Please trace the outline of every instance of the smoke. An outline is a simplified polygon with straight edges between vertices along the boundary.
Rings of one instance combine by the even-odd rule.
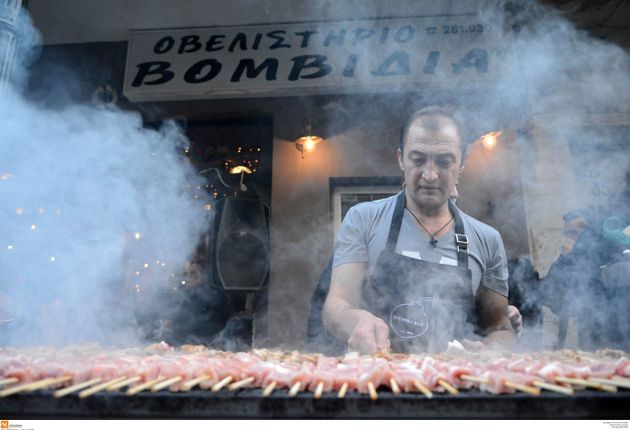
[[[167,123],[157,130],[146,129],[138,113],[76,105],[56,110],[50,110],[25,100],[20,91],[39,38],[26,16],[18,26],[20,46],[13,84],[0,111],[0,171],[2,175],[0,182],[0,308],[3,319],[0,334],[3,345],[56,344],[90,341],[121,344],[138,342],[145,334],[147,319],[167,318],[172,311],[162,304],[178,288],[185,261],[193,251],[206,225],[206,211],[190,190],[202,185],[182,153],[187,139],[173,123]]]
[[[435,16],[438,23],[469,23],[493,29],[486,47],[493,46],[487,72],[480,72],[480,86],[461,87],[464,78],[452,83],[450,51],[459,53],[458,36],[441,33],[439,43],[426,47],[442,51],[441,64],[449,64],[446,69],[437,68],[437,85],[387,86],[387,92],[338,97],[314,97],[296,102],[298,106],[279,109],[277,129],[294,118],[301,126],[304,111],[310,110],[314,129],[328,138],[313,157],[295,164],[295,150],[289,141],[274,146],[274,157],[284,165],[274,164],[273,249],[269,314],[273,341],[300,344],[310,295],[329,256],[331,227],[328,182],[329,176],[400,176],[394,153],[400,128],[412,111],[428,105],[456,106],[464,114],[470,140],[490,130],[512,129],[521,169],[493,180],[514,183],[510,190],[523,189],[534,259],[541,275],[560,248],[553,239],[560,229],[562,212],[592,204],[605,205],[621,188],[621,179],[630,162],[626,150],[600,144],[604,141],[627,142],[627,126],[614,128],[603,139],[600,118],[626,118],[630,109],[630,58],[621,47],[593,38],[578,29],[558,12],[531,1],[514,1],[445,2],[427,7],[428,2],[322,2],[300,2],[299,17],[321,22],[357,19]],[[186,140],[172,125],[157,131],[144,130],[141,118],[133,113],[72,106],[55,112],[24,101],[17,92],[27,79],[26,69],[37,50],[38,35],[29,25],[22,25],[16,83],[0,129],[0,172],[12,175],[1,181],[0,259],[3,311],[11,321],[3,330],[13,344],[24,338],[33,343],[90,339],[114,339],[137,334],[135,318],[150,319],[170,312],[157,298],[168,296],[188,254],[192,252],[206,221],[202,209],[187,191],[187,185],[196,186],[192,170],[178,155],[177,148]],[[383,61],[382,53],[367,42],[352,43],[350,28],[341,58],[330,62],[344,67],[353,53],[362,64]],[[498,202],[495,216],[485,221],[505,231],[513,224],[506,206],[522,212],[523,196],[509,196]],[[460,204],[486,198],[478,191],[461,189]],[[568,294],[567,309],[588,301],[587,295]],[[273,22],[275,12],[271,10],[261,22]],[[330,50],[312,53],[334,55],[335,43]],[[542,219],[557,215],[556,225]],[[417,31],[417,39],[428,35]],[[154,106],[144,104],[145,113]]]
[[[467,140],[472,141],[483,133],[495,130],[512,130],[499,145],[510,144],[510,149],[497,149],[495,163],[508,156],[517,160],[516,169],[501,167],[502,173],[482,170],[492,168],[491,157],[486,166],[468,167],[462,180],[478,180],[470,176],[472,172],[486,176],[496,184],[487,190],[495,195],[494,205],[486,211],[484,203],[489,199],[484,190],[466,189],[459,199],[463,208],[480,208],[479,214],[506,236],[511,236],[515,219],[510,215],[524,212],[521,222],[529,222],[526,240],[530,240],[536,267],[542,276],[560,250],[557,238],[562,226],[562,214],[572,209],[594,205],[608,206],[611,200],[622,191],[624,174],[630,167],[627,136],[630,107],[630,55],[621,47],[592,37],[580,30],[558,11],[533,1],[478,2],[484,6],[470,22],[479,22],[493,32],[487,45],[491,47],[487,74],[492,76],[491,85],[483,81],[477,89],[459,88],[456,81],[445,91],[388,86],[392,93],[353,96],[321,103],[330,144],[335,146],[337,161],[344,167],[333,173],[342,176],[366,176],[399,175],[393,149],[397,143],[399,130],[411,112],[427,105],[454,106],[465,120]],[[594,293],[587,287],[571,288],[574,277],[566,274],[561,281],[569,292],[560,306],[571,310],[576,315],[590,303]],[[421,16],[429,13],[419,4],[398,8],[394,16]],[[528,310],[543,303],[544,294],[534,289],[522,299]],[[380,52],[352,44],[352,53],[361,60],[379,57]],[[591,325],[605,327],[608,320],[605,312],[591,312]],[[541,348],[539,336],[524,336],[522,348]],[[382,11],[362,9],[355,19],[383,16]],[[313,240],[305,249],[324,249],[321,238],[308,238]],[[586,260],[596,274],[600,272],[598,259]],[[446,82],[453,80],[444,69],[437,69]],[[451,49],[457,50],[457,37],[450,35]],[[630,333],[630,326],[619,326],[621,332]],[[627,304],[628,296],[615,295]],[[353,14],[336,10],[344,18]],[[345,135],[353,135],[354,143],[346,140]],[[606,300],[598,298],[598,303],[609,306]],[[449,50],[443,45],[442,55]],[[599,346],[606,346],[603,337]],[[559,287],[547,284],[546,288]],[[322,212],[322,220],[328,213]]]
[[[537,290],[531,284],[522,301],[525,309],[544,304],[560,315],[578,317],[581,348],[616,347],[628,348],[627,335],[616,336],[611,333],[630,333],[627,319],[615,318],[614,306],[627,306],[630,296],[618,286],[611,291],[602,281],[602,267],[621,261],[621,252],[601,237],[601,221],[614,213],[609,204],[623,191],[623,176],[630,167],[627,134],[627,116],[630,111],[630,56],[623,48],[591,37],[578,29],[558,12],[534,3],[507,3],[504,27],[513,31],[516,68],[504,67],[499,85],[502,97],[501,105],[515,112],[513,124],[526,128],[534,126],[518,138],[524,190],[530,195],[527,209],[529,222],[544,224],[541,213],[557,214],[556,226],[562,227],[562,213],[581,207],[599,206],[606,215],[592,224],[592,228],[600,232],[592,235],[584,246],[589,250],[578,250],[568,257],[561,257]],[[550,239],[549,231],[530,226],[530,236],[541,275],[547,275],[547,268],[561,249],[558,242]],[[558,249],[538,251],[543,244],[554,244]],[[533,337],[525,348],[541,347]],[[528,279],[515,277],[511,281],[528,283]],[[592,309],[609,309],[611,313]]]

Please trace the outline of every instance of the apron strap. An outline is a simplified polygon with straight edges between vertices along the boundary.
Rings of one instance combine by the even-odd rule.
[[[458,261],[458,267],[468,269],[468,247],[469,241],[464,229],[463,222],[461,218],[457,209],[450,199],[448,201],[449,210],[454,218],[455,224],[455,238]]]
[[[402,223],[405,207],[406,200],[405,196],[405,192],[404,190],[399,193],[397,198],[391,222],[386,246],[386,250],[391,252],[395,252],[395,246],[396,246]]]
[[[455,238],[458,263],[458,267],[468,269],[468,246],[469,242],[463,224],[462,220],[457,209],[449,198],[448,205],[449,209],[455,221]],[[394,253],[400,231],[406,203],[405,191],[403,190],[398,195],[391,222],[386,246],[386,250]]]

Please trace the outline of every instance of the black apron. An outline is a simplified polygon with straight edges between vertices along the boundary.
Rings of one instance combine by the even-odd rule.
[[[448,205],[455,222],[455,237],[458,265],[454,266],[432,263],[395,253],[405,208],[406,199],[404,191],[398,195],[391,223],[385,250],[380,253],[375,267],[365,284],[362,293],[363,307],[385,321],[389,325],[392,351],[406,353],[436,353],[446,349],[448,341],[472,337],[475,326],[475,314],[471,272],[468,266],[468,241],[461,218],[453,204],[449,200]]]

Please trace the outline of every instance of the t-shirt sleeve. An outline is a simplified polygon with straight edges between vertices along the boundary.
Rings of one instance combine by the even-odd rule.
[[[334,255],[333,267],[346,263],[361,262],[367,262],[368,258],[366,224],[359,209],[353,206],[346,214],[338,232]]]
[[[501,237],[499,233],[495,231],[495,235],[492,239],[489,255],[490,257],[487,263],[485,272],[482,278],[481,285],[482,285],[506,297],[508,296],[509,289],[508,286],[508,270],[507,257]]]

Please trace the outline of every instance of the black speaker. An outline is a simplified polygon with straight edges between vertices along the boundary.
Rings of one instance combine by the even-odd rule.
[[[268,274],[270,261],[267,215],[265,208],[261,200],[255,198],[237,197],[227,197],[217,202],[214,223],[214,254],[212,276],[213,282],[227,290],[257,291],[265,285]]]

